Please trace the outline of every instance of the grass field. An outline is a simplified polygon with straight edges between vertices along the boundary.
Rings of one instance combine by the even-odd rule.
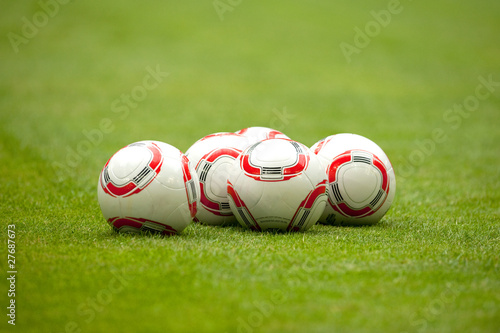
[[[3,279],[1,284],[2,332],[461,332],[500,332],[500,3],[496,1],[372,1],[368,3],[323,1],[140,1],[60,2],[40,1],[3,2],[0,25],[0,193]],[[383,147],[396,169],[398,187],[394,204],[379,224],[371,227],[336,227],[316,225],[307,232],[295,234],[255,233],[236,227],[210,227],[192,224],[177,237],[126,236],[113,233],[102,217],[96,198],[96,184],[101,167],[116,150],[134,141],[149,139],[165,141],[185,151],[200,137],[218,131],[234,131],[247,126],[270,126],[309,146],[327,135],[345,132],[362,134]],[[9,296],[8,237],[8,225],[15,225],[15,297]],[[15,326],[8,323],[9,303],[15,299]]]

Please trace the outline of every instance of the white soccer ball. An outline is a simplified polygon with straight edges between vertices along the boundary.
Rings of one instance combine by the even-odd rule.
[[[392,204],[396,190],[396,180],[393,168],[388,158],[382,149],[372,141],[360,135],[344,133],[326,137],[313,145],[311,149],[319,158],[328,176],[328,203],[319,221],[320,223],[334,225],[355,225],[376,224],[385,214]]]
[[[255,126],[256,127],[252,127],[244,128],[234,133],[241,135],[249,139],[249,145],[264,140],[278,138],[287,139],[291,139],[281,132],[272,128]]]
[[[277,229],[285,231],[305,231],[315,224],[323,211],[327,200],[326,189],[326,174],[317,157],[304,145],[288,139],[270,139],[258,142],[247,148],[233,163],[229,169],[227,188],[230,206],[239,223],[244,227],[259,231],[269,229]]]
[[[238,134],[226,132],[221,132],[208,135],[195,142],[185,153],[188,158],[192,167],[195,169],[199,179],[200,187],[200,202],[194,220],[209,225],[226,225],[236,223],[236,220],[230,208],[226,190],[228,168],[244,149],[248,147],[248,139]]]
[[[137,233],[145,231],[158,232],[166,235],[177,234],[187,227],[196,213],[200,189],[196,173],[189,165],[187,157],[176,148],[168,144],[157,141],[141,141],[129,145],[116,152],[107,162],[101,172],[98,183],[98,200],[104,217],[114,230],[121,232]]]

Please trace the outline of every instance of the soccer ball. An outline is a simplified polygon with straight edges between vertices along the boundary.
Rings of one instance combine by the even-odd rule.
[[[319,221],[320,223],[334,225],[356,225],[375,224],[382,218],[391,206],[396,190],[396,182],[394,170],[388,158],[382,149],[372,141],[360,135],[343,133],[326,137],[313,145],[311,149],[319,158],[328,176],[328,203]]]
[[[291,139],[281,132],[277,130],[271,128],[265,127],[261,127],[255,126],[257,127],[250,127],[242,129],[234,133],[241,135],[249,139],[249,145],[263,140],[270,139],[278,138],[287,139]]]
[[[248,139],[238,134],[226,132],[222,132],[205,136],[196,142],[187,150],[186,155],[198,176],[200,184],[200,203],[194,220],[209,225],[217,225],[234,224],[236,220],[230,208],[226,190],[227,176],[228,167],[248,145]]]
[[[189,167],[188,158],[176,148],[168,144],[157,141],[141,141],[129,145],[116,152],[107,162],[101,172],[98,183],[98,199],[102,213],[107,221],[116,231],[128,233],[137,233],[147,231],[169,235],[178,233],[188,226],[196,212],[200,189],[196,173]]]
[[[232,164],[229,169],[227,190],[230,206],[239,223],[244,227],[259,231],[269,229],[277,229],[285,231],[305,231],[315,224],[323,211],[327,200],[326,190],[327,180],[326,174],[317,157],[304,145],[288,139],[268,139],[254,144],[246,149]]]

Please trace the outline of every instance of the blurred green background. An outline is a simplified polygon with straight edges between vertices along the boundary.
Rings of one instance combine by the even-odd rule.
[[[305,1],[102,1],[98,2],[42,0],[12,2],[2,1],[0,28],[0,132],[2,239],[7,240],[7,223],[17,226],[18,307],[16,328],[2,322],[2,328],[28,332],[180,331],[246,332],[419,331],[498,331],[500,319],[499,244],[500,158],[500,1],[382,1],[358,2]],[[327,135],[346,132],[361,134],[380,144],[391,160],[399,178],[395,204],[380,224],[371,228],[336,228],[316,226],[308,233],[297,235],[251,234],[236,228],[208,228],[192,224],[181,236],[170,239],[114,236],[100,214],[94,190],[101,167],[115,151],[131,142],[148,139],[164,141],[185,151],[200,137],[219,131],[235,131],[248,126],[270,126],[309,146]],[[2,284],[2,303],[5,307],[7,285]],[[106,306],[90,304],[98,295]],[[344,51],[346,45],[357,50],[347,57]],[[151,80],[151,72],[157,72],[157,82]]]

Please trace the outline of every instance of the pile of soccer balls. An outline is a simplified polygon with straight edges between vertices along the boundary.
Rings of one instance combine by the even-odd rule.
[[[98,199],[103,215],[111,226],[119,232],[157,232],[168,235],[179,233],[193,221],[208,225],[229,225],[238,223],[243,227],[258,231],[273,229],[288,231],[305,231],[318,222],[331,225],[360,225],[377,223],[388,210],[394,198],[396,187],[395,175],[391,163],[381,148],[369,139],[356,134],[339,134],[326,137],[309,148],[278,131],[264,127],[249,127],[234,133],[225,132],[208,135],[195,142],[185,154],[171,145],[157,141],[142,141],[130,144],[114,154],[105,165],[100,175],[98,185]]]

